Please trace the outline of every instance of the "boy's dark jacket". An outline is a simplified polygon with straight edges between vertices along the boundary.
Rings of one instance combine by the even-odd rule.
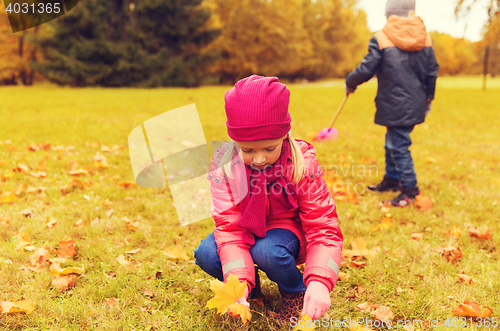
[[[378,79],[378,91],[375,99],[377,110],[375,116],[375,124],[391,127],[396,126],[412,126],[424,122],[427,99],[433,100],[439,67],[432,46],[432,38],[427,34],[425,26],[420,17],[406,17],[390,16],[382,31],[375,33],[369,43],[369,52],[355,70],[349,74],[346,80],[347,87],[354,88],[372,78],[375,73]]]

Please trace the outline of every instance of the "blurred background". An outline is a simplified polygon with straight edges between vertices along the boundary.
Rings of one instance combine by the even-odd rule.
[[[52,83],[73,86],[134,86],[141,87],[182,86],[189,87],[210,84],[232,84],[241,78],[251,74],[275,76],[290,82],[303,82],[345,77],[360,61],[367,52],[367,44],[373,32],[380,30],[384,23],[385,0],[108,0],[80,0],[79,4],[67,14],[53,21],[22,32],[12,33],[4,4],[0,2],[0,85],[28,85]],[[457,75],[500,74],[500,0],[441,0],[432,8],[432,1],[421,0],[421,6],[417,0],[417,14],[427,21],[440,67],[440,75]],[[467,27],[475,27],[475,34],[467,31]],[[461,22],[460,28],[456,28],[456,22]]]

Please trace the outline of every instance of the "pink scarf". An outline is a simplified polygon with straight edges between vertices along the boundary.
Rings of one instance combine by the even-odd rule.
[[[296,185],[289,181],[285,175],[287,166],[287,159],[291,154],[289,141],[286,138],[283,142],[281,153],[279,158],[273,165],[261,170],[256,170],[245,164],[248,189],[247,194],[240,203],[241,217],[237,224],[242,230],[243,240],[246,244],[253,245],[255,241],[254,235],[261,237],[266,237],[266,194],[268,195],[271,214],[273,216],[281,214],[293,208],[298,208],[297,200],[299,195],[299,191]]]

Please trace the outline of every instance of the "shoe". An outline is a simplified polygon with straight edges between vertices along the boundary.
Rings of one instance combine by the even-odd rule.
[[[401,190],[401,187],[398,179],[395,179],[391,177],[385,176],[384,175],[383,181],[376,185],[370,185],[369,184],[368,189],[372,191],[382,192],[389,191],[397,191]]]
[[[248,296],[248,300],[263,298],[264,298],[264,296],[261,291],[261,284],[259,275],[258,270],[259,270],[256,266],[255,269],[255,287],[251,289],[251,290]]]
[[[282,299],[282,307],[280,311],[276,317],[277,321],[281,324],[290,324],[293,316],[298,318],[303,307],[305,291],[296,293],[288,293],[280,291]]]
[[[395,207],[404,207],[412,203],[417,195],[419,195],[419,191],[418,187],[402,187],[401,189],[401,193],[395,198],[391,200],[385,201],[383,202],[389,202]]]

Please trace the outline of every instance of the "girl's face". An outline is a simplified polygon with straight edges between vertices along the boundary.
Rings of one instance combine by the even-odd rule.
[[[286,134],[283,138],[273,139],[250,141],[235,141],[235,142],[242,152],[240,154],[243,159],[245,164],[250,166],[255,169],[261,170],[269,166],[274,164],[278,159],[280,155],[283,142],[283,140],[287,137]]]

